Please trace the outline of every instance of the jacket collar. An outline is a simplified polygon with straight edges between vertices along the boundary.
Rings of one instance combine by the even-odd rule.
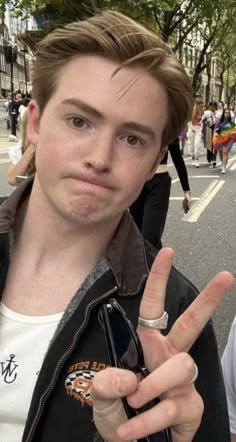
[[[114,275],[121,295],[133,295],[139,292],[140,289],[147,277],[149,271],[146,256],[144,242],[142,237],[128,210],[124,214],[107,250],[106,256]],[[17,188],[0,207],[0,235],[7,234],[10,242],[11,233],[14,228],[15,220],[18,209],[29,196],[32,188],[33,178],[31,177]]]

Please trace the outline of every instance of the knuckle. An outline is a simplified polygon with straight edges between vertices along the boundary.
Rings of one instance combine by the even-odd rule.
[[[204,403],[202,398],[195,388],[194,386],[190,387],[188,404],[189,404],[189,410],[192,410],[192,414],[194,415],[194,418],[200,421],[201,421],[202,416],[204,411]]]
[[[171,399],[167,399],[166,401],[165,399],[166,415],[166,416],[170,422],[175,422],[176,418],[177,418],[178,410],[177,404]]]
[[[179,359],[183,369],[186,376],[186,379],[189,380],[189,378],[193,375],[194,369],[194,362],[191,356],[187,353],[180,353],[179,355]]]
[[[204,403],[202,398],[198,392],[196,390],[195,400],[195,404],[198,411],[200,417],[202,417],[204,410]]]

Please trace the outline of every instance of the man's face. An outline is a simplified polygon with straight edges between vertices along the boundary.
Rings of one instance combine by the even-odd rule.
[[[36,145],[36,165],[37,173],[34,185],[37,190],[37,198],[42,199],[57,213],[70,220],[86,225],[118,219],[137,197],[145,181],[151,178],[157,165],[160,151],[162,134],[167,118],[167,96],[162,86],[140,67],[129,67],[121,69],[113,78],[112,75],[118,64],[105,58],[94,56],[81,56],[71,61],[61,72],[56,91],[49,101],[40,119],[37,104],[32,101],[29,105],[29,120],[28,131],[30,141]]]

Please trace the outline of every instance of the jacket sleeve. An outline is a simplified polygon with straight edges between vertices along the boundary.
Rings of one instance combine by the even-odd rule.
[[[204,403],[204,413],[200,427],[194,438],[194,442],[204,442],[208,441],[221,442],[230,442],[230,436],[229,421],[226,397],[220,360],[218,354],[216,339],[213,327],[212,322],[210,321],[192,348],[190,353],[198,367],[199,371],[199,375],[197,380],[195,386],[202,398]]]
[[[228,412],[226,395],[221,364],[218,352],[217,343],[212,321],[209,321],[196,341],[189,352],[198,367],[199,373],[198,378],[195,383],[195,386],[202,398],[204,403],[204,411],[201,424],[192,442],[230,442],[230,433]],[[196,288],[189,282],[188,292],[182,307],[184,311],[196,296]]]

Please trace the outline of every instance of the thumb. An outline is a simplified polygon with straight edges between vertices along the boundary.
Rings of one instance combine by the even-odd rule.
[[[126,414],[122,403],[121,398],[129,395],[136,391],[137,385],[138,384],[136,376],[132,372],[115,368],[108,368],[97,373],[92,384],[91,397],[93,404],[93,412],[95,425],[98,431],[104,440],[111,442],[122,442],[116,431],[119,426],[127,420]]]

